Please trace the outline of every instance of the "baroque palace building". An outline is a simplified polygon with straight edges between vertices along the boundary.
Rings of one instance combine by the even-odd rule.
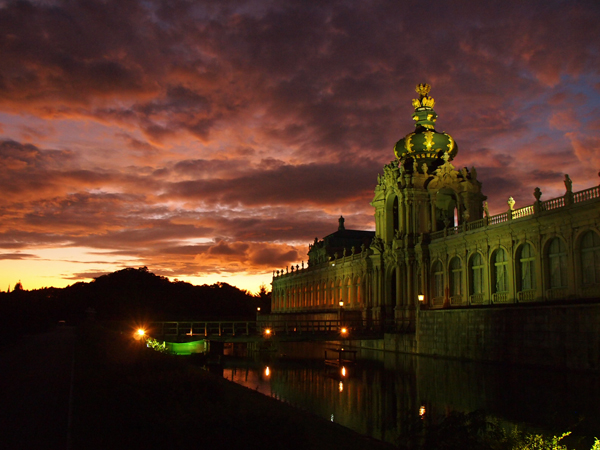
[[[565,174],[565,196],[542,201],[542,192],[536,187],[531,205],[516,209],[514,200],[509,197],[506,212],[490,216],[475,168],[457,170],[452,163],[459,147],[450,135],[435,131],[436,115],[429,84],[417,85],[418,99],[413,100],[415,130],[398,141],[394,148],[395,157],[378,176],[373,202],[376,232],[345,229],[344,219],[340,217],[337,231],[308,245],[308,262],[273,272],[271,319],[294,317],[301,320],[336,319],[342,310],[346,321],[361,320],[362,325],[407,333],[417,330],[419,310],[446,310],[518,305],[557,305],[600,298],[600,190],[597,186],[573,193],[571,179]]]

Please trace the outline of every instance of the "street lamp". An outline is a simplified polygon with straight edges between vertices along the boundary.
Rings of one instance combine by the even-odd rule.
[[[140,340],[146,335],[146,333],[144,329],[140,328],[136,330],[134,334],[134,339],[139,341]]]
[[[426,309],[425,301],[425,297],[423,293],[419,293],[418,296],[419,309]]]

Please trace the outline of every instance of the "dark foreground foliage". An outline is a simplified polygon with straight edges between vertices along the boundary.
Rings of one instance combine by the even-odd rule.
[[[372,440],[279,402],[210,374],[187,359],[154,352],[127,336],[92,325],[82,329],[76,363],[75,407],[73,417],[73,448],[98,449],[179,449],[202,448],[318,449],[384,449],[392,447]]]
[[[402,449],[421,450],[554,450],[584,449],[600,450],[600,441],[596,438],[591,445],[572,440],[568,447],[565,440],[571,433],[567,432],[557,436],[548,436],[526,432],[515,427],[505,427],[496,419],[488,415],[483,411],[476,411],[467,413],[454,411],[449,413],[439,423],[430,423],[420,420],[416,422],[410,434],[399,439],[398,447]]]

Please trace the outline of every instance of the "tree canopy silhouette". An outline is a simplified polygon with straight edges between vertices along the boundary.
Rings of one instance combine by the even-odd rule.
[[[239,319],[250,320],[254,318],[258,307],[264,312],[270,312],[270,295],[264,285],[256,296],[234,286],[221,282],[210,285],[197,286],[183,281],[170,281],[165,277],[156,275],[149,271],[147,267],[124,269],[98,277],[92,282],[79,282],[65,288],[47,288],[29,291],[16,289],[9,293],[0,293],[0,313],[5,318],[11,320],[17,327],[38,326],[43,323],[54,324],[60,320],[65,320],[69,323],[75,323],[85,318],[87,310],[95,310],[96,320],[166,320]]]

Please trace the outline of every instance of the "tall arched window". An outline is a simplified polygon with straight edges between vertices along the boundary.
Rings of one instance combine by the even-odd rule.
[[[483,259],[480,253],[475,253],[470,260],[470,290],[471,302],[476,303],[480,303],[483,301],[484,289],[484,268]]]
[[[330,305],[334,305],[336,300],[336,289],[335,282],[333,281],[331,281],[330,286],[330,299],[329,303]]]
[[[581,248],[582,280],[584,287],[600,284],[600,237],[594,231],[589,231],[582,237]]]
[[[455,256],[450,263],[450,279],[449,277],[451,299],[452,303],[458,303],[462,302],[462,269],[461,262],[460,258]]]
[[[516,267],[517,295],[518,301],[532,301],[535,299],[536,289],[535,255],[532,245],[527,242],[519,247],[516,257],[517,262]]]
[[[442,263],[437,260],[432,269],[432,275],[431,280],[432,284],[433,304],[443,304],[444,298],[444,272]]]
[[[399,204],[398,197],[395,197],[394,199],[392,212],[393,214],[393,226],[394,234],[395,234],[399,231],[400,227],[399,208]]]
[[[549,275],[548,278],[548,284],[547,288],[552,289],[558,289],[567,287],[567,252],[566,245],[562,239],[555,237],[550,242],[548,246],[547,261]]]
[[[507,254],[504,249],[500,248],[494,252],[493,257],[493,268],[492,273],[493,277],[492,284],[493,293],[504,293],[508,292],[508,263]]]
[[[519,291],[524,291],[533,290],[536,288],[535,271],[535,255],[532,247],[528,242],[519,247],[518,256],[519,265],[518,263],[519,276],[518,280],[519,284]]]

